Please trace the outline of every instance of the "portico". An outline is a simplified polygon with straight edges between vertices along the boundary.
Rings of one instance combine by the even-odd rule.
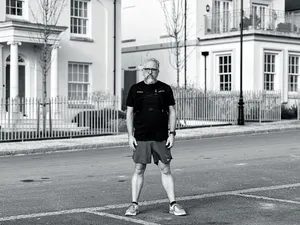
[[[38,95],[37,90],[32,91],[32,87],[36,89],[42,85],[39,81],[42,75],[39,63],[41,50],[40,50],[44,40],[40,38],[43,31],[43,28],[39,25],[32,23],[28,23],[13,21],[0,23],[0,99],[5,98],[3,99],[9,98],[13,99],[17,97],[25,98],[36,97],[42,97]],[[51,34],[47,42],[50,46],[51,56],[51,61],[49,73],[50,81],[50,93],[47,97],[54,97],[58,96],[58,60],[59,34],[67,29],[66,27],[53,26],[51,29]],[[25,71],[22,71],[24,78],[24,87],[20,87],[20,58]],[[28,89],[25,92],[24,88]]]

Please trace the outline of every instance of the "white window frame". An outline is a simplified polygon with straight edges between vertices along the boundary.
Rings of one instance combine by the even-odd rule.
[[[5,11],[6,15],[19,17],[23,17],[24,13],[24,1],[22,0],[9,0],[5,0],[6,8],[5,6]],[[12,9],[14,9],[15,7],[16,12],[16,14],[7,13],[7,9],[9,9],[10,13]],[[14,1],[16,2],[16,6],[14,7],[11,7],[11,5],[7,5],[7,1],[11,4]],[[21,15],[17,15],[17,9],[21,9]],[[21,8],[17,7],[17,3],[21,3],[22,4]]]
[[[264,52],[263,59],[263,90],[268,91],[273,91],[275,90],[276,72],[276,58],[278,54],[271,52]],[[268,60],[269,58],[267,57],[271,57],[269,63]],[[273,60],[274,58],[274,62]]]
[[[73,9],[70,5],[70,32],[71,36],[78,37],[91,37],[91,1],[89,0],[71,0],[71,6],[73,3]],[[72,22],[72,19],[80,20],[81,21],[86,20],[86,33],[81,32],[81,33],[76,32],[75,34],[74,30],[73,30],[75,26]],[[83,16],[75,15],[73,15],[73,13],[75,14],[75,3],[76,1],[78,5],[83,2],[83,6],[86,2],[87,8],[87,14],[85,18],[83,7],[82,10]],[[79,12],[81,10],[78,10],[78,14]],[[82,25],[81,28],[82,29],[83,29]],[[78,30],[78,25],[77,28]]]
[[[17,1],[22,2],[22,15],[7,14],[6,11],[7,9],[6,0],[5,1],[5,12],[4,10],[6,18],[7,19],[16,20],[20,20],[20,19],[24,20],[28,20],[28,0],[19,0]]]
[[[293,93],[298,92],[299,88],[299,67],[300,57],[299,55],[289,54],[288,65],[288,91],[289,93]],[[291,81],[292,79],[289,78],[294,78],[293,81]]]
[[[90,92],[91,70],[91,65],[90,63],[72,62],[68,62],[68,99],[71,100],[87,100]],[[72,86],[76,86],[75,91],[70,90],[71,85]],[[80,71],[80,67],[84,68],[82,69],[84,70]],[[80,86],[81,90],[77,90]],[[73,92],[75,93],[75,97],[74,98]],[[86,74],[87,75],[87,79],[85,79]],[[86,87],[86,91],[84,89],[85,85]],[[87,69],[87,74],[86,71],[86,67]],[[86,96],[85,93],[85,91],[86,92]],[[71,70],[70,68],[71,65]],[[79,99],[77,98],[80,97]]]
[[[271,17],[270,13],[270,9],[268,4],[263,4],[259,2],[252,2],[251,13],[253,15],[257,15],[258,19],[260,20],[259,23],[257,27],[254,28],[256,29],[267,29],[270,24]],[[252,21],[255,23],[256,22],[258,23],[257,21]],[[256,17],[252,18],[255,19],[256,19]],[[256,24],[252,24],[254,25]]]
[[[213,0],[213,31],[219,33],[224,33],[229,32],[233,24],[232,17],[233,19],[233,13],[232,8],[233,10],[233,5],[232,0]]]
[[[225,54],[221,54],[217,55],[217,72],[219,83],[219,90],[222,91],[232,91],[233,87],[233,68],[232,64],[233,60],[233,57],[231,53],[227,53]],[[220,60],[222,57],[223,61],[221,63]],[[225,58],[227,58],[226,64],[225,62]],[[226,77],[227,75],[227,80],[225,79]]]

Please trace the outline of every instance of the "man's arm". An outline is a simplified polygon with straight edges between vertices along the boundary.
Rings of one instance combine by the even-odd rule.
[[[135,148],[137,145],[137,143],[133,135],[133,107],[127,106],[126,119],[127,129],[128,133],[128,137],[129,145],[132,150],[135,150]]]
[[[169,105],[169,119],[170,131],[175,131],[176,125],[176,114],[175,105],[171,105],[170,107]]]
[[[126,120],[127,126],[128,136],[133,136],[133,107],[127,106]]]
[[[170,131],[175,131],[176,125],[176,116],[175,105],[171,105],[170,107],[169,105],[169,119]],[[166,145],[168,148],[172,148],[174,146],[175,136],[174,134],[170,134],[167,140]]]

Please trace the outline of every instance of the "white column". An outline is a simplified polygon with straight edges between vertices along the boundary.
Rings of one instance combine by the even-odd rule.
[[[4,89],[5,82],[4,84],[5,78],[4,68],[3,57],[3,45],[0,44],[0,120],[2,119],[1,112],[4,112],[5,110],[4,100],[5,98],[5,87]]]
[[[283,102],[288,102],[288,81],[289,57],[289,51],[283,51],[282,57],[281,60],[283,57],[283,69],[281,70],[282,72],[277,75],[281,76],[280,75],[284,77],[281,77],[282,85],[280,86],[279,84],[279,89],[283,90],[282,91],[281,95],[282,95]]]
[[[58,47],[53,47],[51,54],[51,75],[50,79],[51,87],[51,94],[50,92],[51,98],[56,98],[58,95]]]
[[[1,104],[1,99],[5,97],[4,92],[4,75],[5,77],[4,71],[3,56],[3,45],[0,44],[0,102]]]
[[[51,52],[51,69],[50,86],[51,90],[50,88],[51,103],[52,102],[51,106],[52,118],[55,119],[59,117],[59,112],[57,103],[58,99],[57,96],[58,98],[58,49],[61,47],[57,46],[54,46]]]
[[[18,97],[19,93],[19,79],[18,60],[18,45],[22,45],[21,44],[20,42],[9,42],[6,44],[10,45],[10,98],[14,98]]]

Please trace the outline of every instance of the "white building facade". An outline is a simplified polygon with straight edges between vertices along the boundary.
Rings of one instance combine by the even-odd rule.
[[[243,44],[243,90],[250,90],[281,91],[283,102],[293,99],[300,91],[299,82],[300,32],[300,17],[298,11],[285,12],[286,4],[285,0],[244,0],[244,8],[243,23],[244,27]],[[187,26],[187,52],[189,52],[187,60],[187,84],[203,89],[219,91],[240,91],[240,57],[241,47],[240,43],[241,0],[187,0],[188,7]],[[158,0],[153,1],[139,0],[125,0],[122,9],[122,67],[123,71],[133,70],[142,64],[143,60],[150,57],[155,57],[161,61],[161,80],[176,86],[176,72],[169,62],[169,52],[165,45],[170,41],[166,36],[166,32],[164,16]],[[183,85],[185,80],[183,71],[181,71],[180,84]],[[137,71],[137,80],[142,79]],[[205,59],[203,52],[208,54]],[[130,25],[135,21],[135,26]],[[124,75],[126,81],[126,73]]]
[[[52,48],[51,57],[51,64],[47,79],[47,92],[49,97],[85,98],[95,91],[103,91],[120,96],[121,74],[121,0],[67,0],[58,21],[57,25],[51,28],[51,33],[59,36],[54,40],[50,35],[49,42]],[[43,76],[39,61],[39,47],[40,43],[35,40],[43,30],[39,24],[41,16],[38,6],[38,0],[0,0],[0,99],[20,97],[31,98],[41,98],[43,90]]]

